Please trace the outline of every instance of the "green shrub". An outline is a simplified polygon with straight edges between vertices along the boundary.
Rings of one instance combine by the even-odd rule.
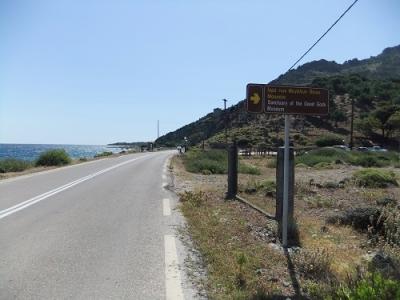
[[[100,157],[104,157],[113,155],[113,152],[109,151],[105,151],[100,153],[99,153],[94,156],[96,158]]]
[[[42,153],[39,157],[36,162],[36,166],[59,166],[68,164],[72,161],[71,160],[69,156],[64,149],[52,149],[54,150],[49,150]]]
[[[335,291],[335,286],[332,286],[334,285],[328,283],[316,282],[312,280],[305,280],[302,288],[305,293],[309,298],[304,298],[307,299],[332,299],[332,295]]]
[[[15,172],[20,172],[32,167],[32,164],[29,162],[23,160],[8,158],[10,159],[1,159],[0,162],[0,173]]]
[[[203,171],[202,169],[202,174],[205,175],[212,175],[212,172],[208,169],[204,169]]]
[[[300,155],[296,157],[296,164],[304,164],[308,166],[313,167],[321,163],[332,164],[340,164],[347,163],[353,165],[357,165],[365,167],[382,167],[399,164],[398,158],[398,154],[393,152],[382,153],[374,152],[362,152],[352,151],[352,152],[334,148],[322,148],[320,149],[315,149],[308,152]]]
[[[297,269],[301,276],[307,279],[311,279],[317,281],[327,281],[333,278],[331,264],[332,266],[332,258],[326,250],[322,249],[312,249],[314,250],[303,249],[300,253],[296,254],[294,258],[294,263]]]
[[[238,172],[244,174],[260,175],[261,173],[260,169],[252,165],[247,164],[243,163],[239,163]]]
[[[348,156],[348,152],[344,150],[331,147],[326,147],[328,148],[315,149],[308,152],[308,154],[313,155],[326,156],[342,158],[347,158]]]
[[[333,167],[333,165],[331,163],[327,162],[320,162],[316,164],[315,163],[314,168],[319,169],[332,169]]]
[[[365,167],[383,167],[391,165],[396,165],[399,161],[399,157],[397,153],[393,152],[387,152],[383,153],[375,152],[352,152],[350,158],[348,162],[353,165],[359,165]]]
[[[371,168],[363,169],[357,171],[353,173],[353,178],[357,184],[357,185],[365,187],[370,187],[383,188],[392,185],[398,186],[395,174],[391,171],[375,169]]]
[[[320,195],[315,195],[317,196],[313,196],[305,197],[304,200],[305,202],[309,208],[330,208],[335,207],[336,203],[337,202],[333,199],[328,198]]]
[[[329,164],[334,163],[339,160],[342,161],[348,161],[351,155],[347,151],[339,149],[331,148],[322,148],[320,149],[315,149],[303,154],[296,157],[296,164],[303,164],[312,167],[318,164],[323,163]]]
[[[298,157],[296,157],[296,164],[300,164],[305,165],[310,167],[314,167],[316,165],[320,163],[331,163],[331,160],[333,160],[329,157],[317,155],[314,155],[306,153]]]
[[[305,164],[303,163],[296,163],[296,168],[306,168],[309,167]]]
[[[236,261],[239,267],[239,270],[237,274],[236,275],[236,284],[239,289],[243,289],[246,285],[246,280],[243,271],[243,269],[248,260],[245,253],[241,252],[237,254],[236,255]]]
[[[370,155],[362,155],[364,156],[355,157],[353,161],[352,161],[354,165],[360,166],[368,168],[373,167],[382,167],[385,165],[380,161],[379,161],[377,157]]]
[[[198,159],[200,160],[192,161],[187,163],[186,166],[187,171],[195,173],[210,174],[223,174],[227,172],[227,167],[222,163],[208,159]]]
[[[262,186],[262,187],[265,191],[266,194],[274,194],[276,191],[276,182],[273,180],[266,180],[261,182]]]
[[[265,194],[274,194],[276,191],[276,182],[273,180],[268,180],[260,181],[250,180],[250,181],[246,183],[245,192],[251,194],[262,190],[263,192],[264,190]]]
[[[268,168],[276,168],[277,164],[277,159],[275,158],[272,158],[268,159],[266,166]]]
[[[324,147],[336,145],[340,145],[344,144],[343,142],[343,138],[339,137],[341,136],[331,135],[326,135],[316,140],[315,143],[318,147]]]
[[[344,183],[344,182],[339,183],[341,184],[332,181],[329,181],[325,182],[322,186],[325,188],[330,189],[334,189],[338,188],[343,187]]]
[[[346,209],[345,211],[342,211],[329,216],[326,219],[326,223],[331,224],[350,225],[355,229],[363,231],[367,230],[372,226],[373,228],[377,228],[377,220],[379,217],[380,213],[379,209],[374,206],[368,206],[366,207],[359,207]]]
[[[369,274],[364,278],[349,287],[340,287],[333,296],[326,299],[356,300],[389,300],[400,299],[400,282],[395,280],[386,279],[379,273],[372,273],[374,274]]]
[[[400,209],[393,205],[388,205],[381,210],[381,214],[378,220],[383,226],[383,234],[386,240],[389,244],[393,244],[400,245]]]
[[[222,150],[211,150],[207,151],[193,150],[189,150],[184,156],[183,160],[185,167],[188,172],[196,173],[209,174],[223,174],[227,173],[227,155],[226,151]]]

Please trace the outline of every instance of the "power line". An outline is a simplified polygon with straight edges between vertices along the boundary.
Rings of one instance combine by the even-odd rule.
[[[320,41],[340,20],[358,1],[359,0],[355,0],[340,16],[325,32],[307,51],[290,67],[288,71],[292,70],[297,64],[299,62],[317,45]]]

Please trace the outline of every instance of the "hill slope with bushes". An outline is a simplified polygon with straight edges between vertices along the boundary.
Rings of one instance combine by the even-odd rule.
[[[280,76],[270,83],[277,84],[305,85],[330,89],[330,113],[327,117],[297,116],[293,117],[292,126],[292,139],[295,146],[301,146],[314,145],[319,136],[328,135],[335,139],[349,143],[351,107],[353,102],[354,106],[355,141],[357,145],[381,144],[397,147],[398,143],[397,139],[400,129],[400,46],[384,49],[380,55],[362,60],[353,59],[341,64],[324,60],[310,62]],[[251,114],[246,112],[244,100],[224,110],[217,109],[196,121],[163,136],[156,140],[157,145],[172,146],[183,144],[185,136],[189,144],[194,145],[204,142],[213,146],[221,145],[225,140],[224,128],[226,123],[228,128],[228,140],[236,139],[242,147],[254,146],[258,147],[277,146],[282,145],[283,129],[283,118],[277,115]]]

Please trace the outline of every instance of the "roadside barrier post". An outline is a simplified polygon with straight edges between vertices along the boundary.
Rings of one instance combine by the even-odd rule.
[[[234,199],[237,193],[238,179],[238,151],[236,141],[234,141],[228,148],[228,190],[226,195],[226,199]]]
[[[280,236],[282,235],[283,219],[283,212],[284,190],[284,154],[285,150],[284,147],[279,147],[277,154],[276,181],[276,219],[279,224],[279,230]],[[288,239],[291,239],[290,235],[294,226],[293,212],[294,210],[294,180],[295,176],[294,151],[291,146],[289,149],[289,164],[288,169],[289,173],[288,188],[288,195],[287,218],[287,227]]]

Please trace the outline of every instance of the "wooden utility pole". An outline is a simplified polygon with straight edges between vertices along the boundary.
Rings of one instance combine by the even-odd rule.
[[[225,135],[225,145],[227,146],[228,141],[227,134],[227,121],[226,106],[227,99],[223,99],[224,103],[224,119]]]
[[[228,190],[226,195],[226,199],[234,199],[237,193],[238,183],[238,151],[236,143],[236,141],[233,141],[233,143],[227,147],[228,151]]]
[[[354,146],[353,136],[354,126],[354,99],[352,96],[351,103],[351,116],[350,133],[350,137],[349,148],[352,150]]]

